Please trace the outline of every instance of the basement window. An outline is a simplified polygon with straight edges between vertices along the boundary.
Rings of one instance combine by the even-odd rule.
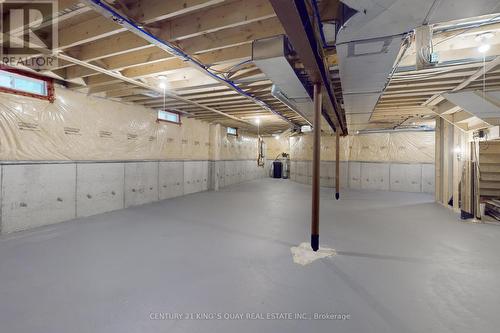
[[[237,136],[238,134],[238,129],[236,128],[231,127],[227,127],[227,134],[230,135]]]
[[[179,124],[181,123],[180,116],[180,114],[176,112],[163,110],[159,110],[158,113],[158,120],[160,121],[164,121]]]
[[[52,101],[54,100],[53,87],[53,83],[51,79],[42,77],[35,74],[27,73],[14,69],[0,69],[0,91],[2,92],[38,98]]]

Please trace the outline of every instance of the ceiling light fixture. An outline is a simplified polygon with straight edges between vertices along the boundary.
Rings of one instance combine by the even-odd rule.
[[[485,53],[490,49],[490,45],[488,44],[483,44],[478,47],[478,51],[481,53]]]

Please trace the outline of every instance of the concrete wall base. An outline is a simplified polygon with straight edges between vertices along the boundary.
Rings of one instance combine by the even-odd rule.
[[[141,161],[119,162],[23,162],[2,163],[0,176],[1,196],[0,233],[8,233],[111,211],[208,190],[217,190],[222,187],[267,176],[265,168],[258,168],[255,160],[202,161]]]
[[[417,192],[434,193],[434,164],[417,163],[413,164],[403,163],[384,163],[372,162],[342,161],[340,164],[340,184],[342,188],[369,190],[401,191],[406,192]],[[307,184],[311,184],[312,176],[312,161],[291,161],[290,172],[290,179],[297,182]],[[335,161],[322,161],[320,167],[320,182],[322,187],[335,187]]]

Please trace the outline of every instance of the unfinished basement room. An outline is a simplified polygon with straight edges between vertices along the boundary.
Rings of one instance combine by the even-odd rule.
[[[349,333],[494,333],[500,324],[500,0],[0,0],[1,55],[0,72],[0,333],[122,333],[126,332]]]

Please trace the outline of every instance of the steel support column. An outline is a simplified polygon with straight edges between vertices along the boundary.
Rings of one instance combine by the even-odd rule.
[[[321,133],[321,103],[322,105],[321,85],[317,82],[314,86],[314,116],[313,127],[313,162],[312,185],[312,203],[311,226],[311,246],[314,252],[319,249],[319,229],[320,207],[320,155]]]
[[[336,164],[335,175],[335,186],[336,190],[335,197],[337,201],[339,199],[340,187],[340,181],[339,177],[340,173],[340,135],[339,131],[336,131],[336,159],[335,166]]]

